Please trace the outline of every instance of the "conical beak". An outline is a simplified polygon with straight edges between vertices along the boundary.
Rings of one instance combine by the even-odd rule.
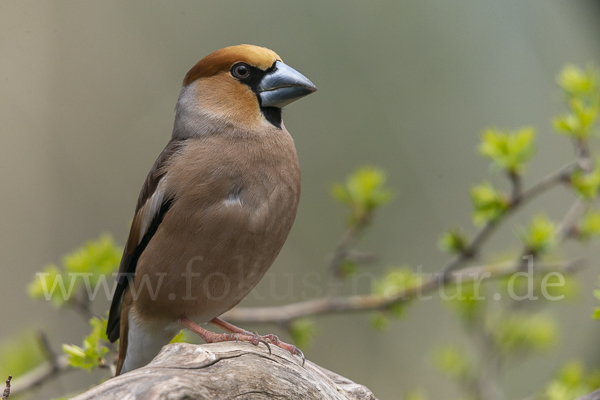
[[[317,90],[316,86],[307,78],[299,72],[280,61],[276,61],[274,70],[263,77],[258,87],[259,96],[261,100],[261,107],[274,107],[281,108]]]

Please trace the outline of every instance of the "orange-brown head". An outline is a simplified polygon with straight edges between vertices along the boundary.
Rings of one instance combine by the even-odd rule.
[[[285,64],[276,53],[266,48],[250,45],[240,45],[223,48],[203,58],[186,74],[177,107],[173,136],[180,138],[197,136],[229,126],[230,127],[254,130],[269,124],[281,128],[281,108],[298,99],[316,91],[316,87],[304,76]]]

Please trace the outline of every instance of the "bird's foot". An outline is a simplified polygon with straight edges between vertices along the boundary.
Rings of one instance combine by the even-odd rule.
[[[246,337],[251,336],[263,343],[269,343],[288,351],[293,355],[299,355],[302,359],[302,367],[305,363],[305,357],[302,351],[295,346],[281,341],[276,335],[272,334],[263,335],[263,336],[247,331],[229,323],[219,318],[214,318],[210,323],[223,329],[233,334],[243,335]],[[269,353],[271,354],[270,346],[269,348]]]
[[[244,341],[249,342],[257,346],[261,343],[265,344],[269,350],[269,354],[271,354],[271,350],[269,342],[258,335],[248,332],[222,333],[218,334],[207,330],[199,326],[189,319],[184,317],[177,321],[182,325],[198,335],[207,343],[213,343],[231,341]]]
[[[294,345],[281,341],[276,335],[272,334],[269,334],[258,337],[273,344],[283,349],[289,351],[293,355],[299,355],[302,359],[302,366],[304,366],[305,361],[305,357],[302,351]]]

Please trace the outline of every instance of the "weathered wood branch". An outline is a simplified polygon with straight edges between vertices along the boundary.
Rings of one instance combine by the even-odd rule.
[[[113,399],[143,400],[224,399],[294,399],[377,400],[370,390],[343,377],[327,370],[307,360],[303,368],[300,359],[277,347],[272,346],[272,356],[264,346],[254,346],[248,343],[223,342],[214,344],[198,345],[182,343],[172,344],[164,347],[159,355],[147,366],[111,379],[72,399],[72,400]]]

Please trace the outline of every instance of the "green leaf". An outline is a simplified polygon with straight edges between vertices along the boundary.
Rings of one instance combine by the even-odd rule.
[[[69,364],[74,367],[91,371],[97,367],[106,363],[104,357],[109,350],[109,348],[103,345],[102,342],[109,342],[106,334],[107,320],[94,317],[90,321],[92,328],[92,333],[83,340],[83,347],[73,345],[63,344],[63,352],[68,355]]]
[[[407,290],[415,287],[421,284],[421,280],[418,276],[414,274],[411,268],[404,266],[405,267],[393,268],[388,269],[384,275],[380,279],[375,282],[374,289],[374,294],[389,299],[393,298]]]
[[[485,182],[477,186],[476,186],[471,189],[471,199],[474,207],[473,216],[474,222],[477,224],[481,224],[489,222],[494,222],[508,209],[510,202],[507,196],[499,193],[489,182]]]
[[[479,149],[480,154],[489,158],[500,168],[514,174],[519,174],[523,172],[525,165],[531,158],[535,152],[534,145],[535,131],[531,126],[514,131],[501,130],[490,128],[482,133],[481,142]]]
[[[468,378],[472,373],[472,368],[471,363],[464,354],[464,353],[456,347],[451,345],[447,345],[437,349],[434,354],[434,359],[436,367],[444,374],[449,377],[456,380],[463,380]]]
[[[393,303],[387,307],[387,309],[392,316],[396,318],[399,318],[403,316],[405,312],[405,307],[406,303],[404,302],[395,302]]]
[[[515,353],[528,351],[533,352],[541,352],[549,349],[555,344],[557,336],[557,331],[556,322],[551,317],[541,314],[512,313],[504,316],[493,330],[494,339],[498,347],[506,352],[511,352]]]
[[[478,280],[469,280],[460,282],[447,284],[443,289],[446,295],[450,300],[444,302],[448,307],[458,315],[463,322],[469,324],[481,317],[485,309],[485,300],[480,292],[484,283]],[[476,291],[477,284],[477,293]]]
[[[30,297],[35,300],[45,299],[52,302],[55,306],[60,307],[69,301],[71,297],[75,295],[84,283],[91,288],[95,287],[100,279],[104,279],[117,269],[123,250],[117,246],[110,235],[104,235],[94,241],[88,241],[84,245],[63,257],[63,261],[60,267],[55,264],[46,265],[42,272],[36,274],[36,276],[28,286],[28,292]]]
[[[557,298],[564,295],[564,299],[575,299],[579,293],[579,282],[576,276],[562,274],[562,279],[564,279],[564,284],[559,286],[560,280],[559,276],[555,275],[546,278],[546,291],[551,298]],[[534,285],[539,286],[546,275],[536,275],[536,279]],[[540,284],[536,283],[540,280]],[[558,286],[551,286],[555,284]],[[543,299],[546,296],[542,296]]]
[[[116,270],[120,262],[122,253],[122,249],[116,245],[113,239],[110,235],[105,234],[96,240],[86,242],[83,246],[64,256],[63,261],[64,271],[76,273],[91,273],[90,283],[94,286],[101,275],[109,275]]]
[[[588,173],[578,169],[573,172],[570,177],[570,182],[576,194],[585,200],[591,200],[596,198],[600,189],[600,167],[597,161],[593,171]]]
[[[599,71],[589,66],[586,71],[574,65],[567,65],[556,80],[567,95],[570,111],[567,113],[558,117],[553,121],[557,132],[579,139],[588,139],[594,132],[594,127],[597,121],[600,110]]]
[[[563,68],[558,77],[557,80],[558,85],[571,97],[579,96],[583,96],[596,93],[598,90],[598,72],[591,66],[586,70],[574,65],[570,64]]]
[[[292,322],[290,325],[289,330],[294,342],[298,347],[302,349],[306,349],[310,348],[315,338],[317,329],[317,325],[314,319],[310,318],[302,318]]]
[[[460,227],[456,227],[450,229],[443,233],[438,243],[439,247],[443,250],[453,254],[460,254],[466,249],[468,244],[468,240],[467,236],[464,232]]]
[[[355,275],[358,271],[358,265],[356,262],[346,259],[341,263],[340,270],[342,277],[346,278]]]
[[[72,281],[73,278],[67,280],[59,268],[56,264],[51,264],[44,267],[43,271],[37,274],[33,281],[28,286],[27,290],[30,297],[34,300],[38,300],[45,299],[52,302],[56,307],[60,307],[66,302],[76,289],[75,281]]]
[[[380,311],[375,311],[377,312],[372,313],[370,319],[371,326],[376,330],[380,332],[382,332],[388,329],[389,327],[389,318],[384,312]]]
[[[536,254],[547,251],[555,245],[557,240],[557,228],[555,223],[542,214],[538,214],[533,218],[525,232],[520,235],[522,240],[530,251]]]
[[[347,178],[346,183],[337,183],[332,186],[331,193],[336,200],[345,205],[350,209],[349,223],[352,225],[363,223],[375,209],[387,203],[391,198],[391,190],[385,186],[386,180],[385,174],[381,170],[371,167],[361,167]]]
[[[174,343],[187,343],[191,342],[187,339],[187,331],[182,329],[169,343],[171,344]]]
[[[560,133],[570,136],[582,139],[589,138],[593,132],[594,126],[597,120],[598,114],[600,110],[597,104],[590,105],[579,99],[571,99],[570,104],[571,112],[555,118],[554,123],[555,129]]]
[[[588,210],[581,218],[577,227],[578,237],[583,240],[588,240],[595,236],[600,236],[600,212],[593,210]]]
[[[546,387],[544,394],[544,399],[549,400],[570,400],[582,397],[600,387],[600,370],[594,370],[586,374],[585,369],[582,363],[578,361],[570,361],[561,369],[557,375]]]

